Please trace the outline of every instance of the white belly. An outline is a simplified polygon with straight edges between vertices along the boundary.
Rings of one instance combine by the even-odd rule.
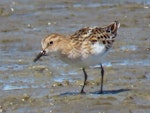
[[[91,54],[88,55],[87,53],[85,56],[83,52],[81,52],[82,56],[77,58],[68,58],[68,56],[63,55],[59,53],[55,54],[55,58],[61,60],[67,64],[74,66],[83,67],[95,66],[96,65],[101,63],[101,60],[104,55],[104,54],[106,51],[105,45],[101,44],[97,42],[98,43],[96,43],[93,45],[91,45],[92,49]]]
[[[89,57],[83,58],[71,59],[65,56],[62,56],[60,55],[56,57],[55,55],[56,60],[58,58],[59,59],[65,63],[70,65],[79,67],[82,68],[80,67],[85,67],[94,66],[101,63],[102,58],[104,55],[105,51],[104,51],[99,54],[93,55],[87,56]]]

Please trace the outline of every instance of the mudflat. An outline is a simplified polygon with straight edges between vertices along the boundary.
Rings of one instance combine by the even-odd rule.
[[[47,0],[17,0],[13,1],[9,0],[5,0],[0,3],[0,62],[0,112],[15,113],[143,113],[150,113],[150,64],[150,12],[149,14],[150,6],[148,0],[143,2],[139,0],[138,1],[134,0],[132,2],[127,0],[121,1],[108,2],[96,0],[88,1],[85,0],[81,1],[71,1],[63,0],[59,1]],[[58,32],[56,33],[70,34],[83,27],[88,26],[101,26],[106,25],[115,20],[118,20],[121,24],[117,38],[112,48],[104,58],[103,57],[102,63],[105,69],[104,88],[104,94],[97,94],[97,92],[100,88],[100,67],[97,65],[86,70],[89,76],[87,84],[85,88],[86,94],[80,94],[81,87],[83,83],[83,73],[79,68],[68,65],[51,55],[41,58],[39,62],[35,63],[32,61],[41,49],[41,39],[51,33]]]

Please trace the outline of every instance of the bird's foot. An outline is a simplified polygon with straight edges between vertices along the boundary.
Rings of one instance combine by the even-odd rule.
[[[80,94],[86,94],[86,92],[82,90],[81,90]]]

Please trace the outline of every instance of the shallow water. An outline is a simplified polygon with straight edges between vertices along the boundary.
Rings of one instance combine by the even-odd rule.
[[[56,1],[42,0],[6,0],[0,2],[0,60],[0,106],[0,112],[16,112],[21,113],[42,112],[61,113],[72,112],[87,113],[92,111],[93,113],[104,112],[111,113],[130,112],[134,113],[141,112],[150,113],[150,83],[150,69],[149,71],[150,63],[150,53],[149,55],[150,47],[150,40],[149,36],[150,22],[149,6],[150,2],[149,0],[121,0],[107,0],[109,1],[102,0],[100,3],[98,0],[86,1],[87,0],[79,1],[69,1],[63,0],[60,2]],[[113,47],[102,61],[103,65],[105,68],[106,74],[104,84],[104,94],[102,95],[97,94],[99,87],[99,64],[87,70],[89,76],[86,88],[87,94],[81,95],[78,93],[83,83],[83,74],[79,68],[68,65],[60,61],[56,61],[55,58],[51,58],[50,56],[44,57],[37,63],[33,63],[33,59],[39,52],[41,48],[40,42],[42,38],[53,32],[68,33],[72,33],[82,27],[87,26],[99,26],[108,24],[117,19],[121,24],[119,33]]]

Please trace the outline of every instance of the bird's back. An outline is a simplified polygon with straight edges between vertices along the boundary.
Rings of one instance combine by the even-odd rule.
[[[120,25],[116,20],[115,22],[113,22],[109,25],[105,27],[86,27],[81,29],[77,31],[72,35],[71,34],[71,38],[76,45],[80,46],[80,48],[83,54],[84,54],[84,50],[87,58],[88,53],[89,54],[101,54],[99,53],[104,52],[108,50],[112,47],[113,42],[115,41],[115,37],[117,36],[117,31]],[[86,48],[88,48],[87,50],[86,52]]]
[[[77,41],[82,41],[80,42],[87,40],[91,41],[92,45],[95,42],[99,41],[100,42],[106,45],[108,45],[110,43],[114,42],[114,40],[117,35],[117,31],[120,25],[120,22],[119,24],[116,20],[115,22],[113,22],[109,25],[105,27],[85,27],[77,31],[73,34],[71,35],[71,39]]]

